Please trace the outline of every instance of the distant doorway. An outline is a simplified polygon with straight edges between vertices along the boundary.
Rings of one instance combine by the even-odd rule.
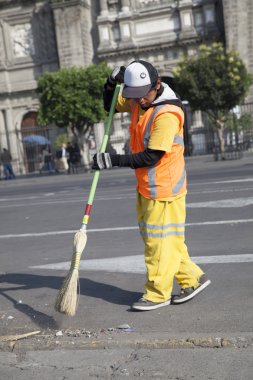
[[[26,137],[30,135],[36,134],[37,118],[37,113],[35,112],[28,112],[28,113],[24,115],[21,124],[21,130],[22,142],[25,137]],[[26,172],[31,173],[36,171],[36,166],[35,162],[36,162],[35,158],[39,153],[36,146],[32,145],[23,144],[24,150],[24,162],[26,170]]]
[[[34,129],[37,125],[37,112],[31,111],[24,115],[21,124],[21,131],[24,132],[26,131],[24,130],[31,129],[29,128]]]

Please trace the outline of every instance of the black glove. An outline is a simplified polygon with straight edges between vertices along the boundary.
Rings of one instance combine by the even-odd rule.
[[[113,71],[108,78],[108,84],[112,86],[114,86],[118,83],[124,83],[124,73],[126,69],[124,66],[120,66],[122,67],[115,67]]]
[[[96,170],[111,169],[113,165],[112,166],[111,155],[108,153],[98,153],[93,156],[93,162],[92,169]]]

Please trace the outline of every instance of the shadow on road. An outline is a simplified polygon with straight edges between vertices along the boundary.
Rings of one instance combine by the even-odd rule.
[[[59,325],[52,316],[48,316],[48,315],[42,312],[36,310],[32,307],[26,304],[20,303],[19,303],[13,298],[1,290],[1,294],[7,299],[12,302],[15,309],[27,316],[37,325],[42,329],[58,329]]]
[[[10,292],[19,291],[41,289],[45,290],[48,288],[54,289],[58,291],[62,284],[64,277],[46,276],[22,273],[11,273],[0,276],[0,281],[5,287],[0,289],[2,296],[9,300],[17,310],[28,316],[32,321],[42,328],[56,329],[59,327],[54,318],[46,314],[36,310],[32,307],[26,304],[19,303],[14,298],[10,296]],[[141,293],[125,290],[113,285],[102,283],[88,279],[80,278],[80,295],[89,297],[102,299],[113,304],[128,305],[132,303],[141,296]],[[11,286],[7,288],[6,284],[10,284]],[[56,291],[55,296],[56,298],[57,293]]]

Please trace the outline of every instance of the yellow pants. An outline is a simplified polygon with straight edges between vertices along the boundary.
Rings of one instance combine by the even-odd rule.
[[[186,197],[185,195],[171,202],[170,201],[150,200],[145,198],[137,193],[137,214],[140,231],[142,237],[145,245],[145,260],[147,271],[147,281],[145,285],[145,292],[144,296],[147,300],[155,302],[161,302],[166,301],[171,298],[174,276],[181,287],[197,287],[199,278],[204,273],[196,264],[191,261],[185,241],[184,233],[185,227],[186,208],[185,201]]]

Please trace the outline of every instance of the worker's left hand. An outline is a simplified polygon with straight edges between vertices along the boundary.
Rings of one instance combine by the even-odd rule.
[[[98,153],[93,156],[93,162],[92,169],[96,170],[111,169],[113,165],[112,164],[111,157],[109,153]]]

